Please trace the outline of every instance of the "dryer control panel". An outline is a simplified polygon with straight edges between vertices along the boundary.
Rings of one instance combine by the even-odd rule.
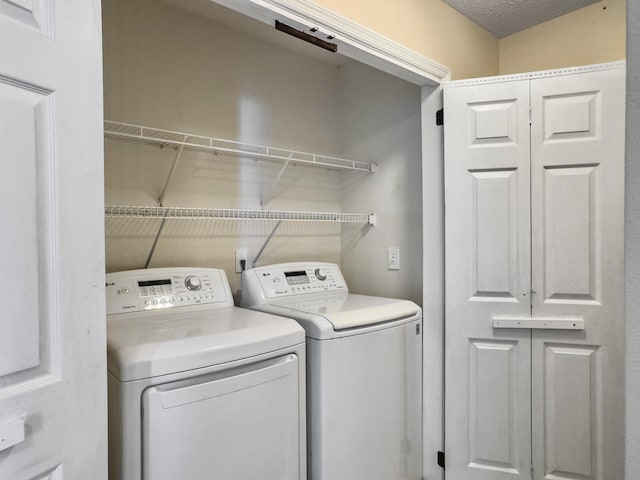
[[[242,277],[242,306],[246,306],[259,304],[268,299],[297,295],[335,291],[348,293],[348,288],[339,267],[335,264],[319,262],[315,263],[296,262],[294,263],[286,263],[254,268],[243,272]]]
[[[227,277],[223,270],[203,268],[157,268],[110,273],[106,275],[106,288],[107,314],[114,314],[206,304],[210,306],[233,306],[233,301]]]

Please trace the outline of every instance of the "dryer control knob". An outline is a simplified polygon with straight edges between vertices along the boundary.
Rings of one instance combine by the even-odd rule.
[[[319,268],[314,270],[316,271],[314,272],[317,279],[321,281],[325,281],[327,279],[327,275],[326,272]]]
[[[194,276],[188,276],[185,280],[185,285],[187,289],[192,291],[196,291],[201,289],[201,281],[198,277]]]

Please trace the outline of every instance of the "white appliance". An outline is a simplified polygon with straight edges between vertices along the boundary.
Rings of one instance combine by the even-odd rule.
[[[251,269],[242,273],[242,306],[295,319],[305,328],[307,340],[307,419],[310,480],[420,480],[422,475],[421,405],[422,399],[422,326],[421,309],[411,301],[350,294],[338,265],[326,263],[288,263]]]
[[[168,268],[130,271],[108,274],[106,278],[108,358],[110,480],[207,480],[214,478],[229,480],[270,479],[302,480],[306,478],[305,383],[305,336],[301,326],[288,319],[235,307],[224,270],[197,268]]]

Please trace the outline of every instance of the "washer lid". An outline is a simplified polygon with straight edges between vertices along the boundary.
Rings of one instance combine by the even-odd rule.
[[[175,313],[156,313],[134,318],[110,319],[107,323],[107,338],[108,370],[122,382],[170,374],[229,362],[262,354],[303,343],[305,337],[303,329],[292,320],[236,307],[228,307]]]
[[[273,300],[270,304],[265,304],[255,307],[263,311],[293,318],[302,324],[307,334],[314,338],[334,338],[344,333],[352,334],[354,329],[363,330],[374,326],[382,327],[381,324],[400,320],[413,320],[421,315],[421,308],[413,302],[407,300],[352,294],[309,294],[307,295]]]

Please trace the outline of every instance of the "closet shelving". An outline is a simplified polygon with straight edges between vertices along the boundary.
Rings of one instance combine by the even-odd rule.
[[[372,226],[376,224],[376,214],[257,210],[208,208],[170,207],[164,205],[165,196],[168,191],[181,157],[185,150],[192,150],[236,155],[247,158],[272,160],[282,162],[282,166],[274,182],[274,188],[289,164],[300,164],[323,168],[364,172],[375,172],[376,164],[277,148],[263,146],[130,124],[104,120],[104,134],[106,138],[165,148],[170,147],[175,149],[177,153],[156,206],[105,205],[105,217],[144,219],[160,219],[161,221],[144,267],[148,267],[167,220],[195,220],[220,219],[246,221],[258,221],[271,220],[277,222],[252,263],[256,262],[279,227],[285,221],[352,223],[362,223]]]
[[[104,121],[104,137],[162,147],[172,146],[176,148],[183,147],[187,149],[229,154],[259,159],[266,159],[288,163],[301,164],[333,169],[375,172],[377,164],[371,163],[278,148],[257,145],[216,138],[202,136],[111,121]]]
[[[375,214],[284,211],[202,208],[167,207],[163,205],[164,197],[181,154],[184,149],[236,155],[250,158],[280,161],[283,165],[275,181],[278,181],[289,164],[301,164],[323,168],[364,172],[375,172],[377,164],[265,146],[154,128],[126,123],[104,120],[104,134],[107,138],[159,147],[172,147],[179,151],[162,194],[158,206],[106,205],[105,210],[106,217],[177,219],[192,220],[199,219],[262,220],[355,223],[364,223],[375,227],[376,218]]]
[[[148,219],[173,219],[194,220],[217,219],[244,220],[306,221],[350,223],[364,223],[375,226],[376,214],[345,213],[311,212],[258,210],[225,209],[211,208],[191,208],[181,207],[106,205],[104,214],[109,217]]]

